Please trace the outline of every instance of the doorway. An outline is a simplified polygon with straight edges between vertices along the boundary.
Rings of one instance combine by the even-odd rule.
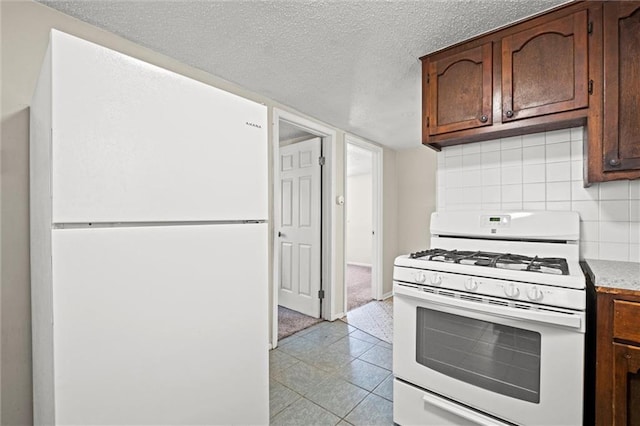
[[[382,148],[355,137],[347,135],[345,147],[345,185],[346,189],[345,222],[345,313],[354,310],[374,300],[382,300],[382,284],[380,279],[382,213],[381,198],[381,166]]]
[[[334,243],[333,234],[335,215],[331,201],[334,196],[334,151],[335,131],[293,114],[274,108],[273,125],[273,278],[273,305],[271,347],[276,348],[278,340],[325,319],[335,320],[331,302],[334,283],[332,272],[336,269],[333,264]]]

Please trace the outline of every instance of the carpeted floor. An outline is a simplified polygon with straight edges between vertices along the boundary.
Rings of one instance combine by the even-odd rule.
[[[347,310],[350,311],[366,304],[373,300],[373,296],[371,290],[371,267],[360,266],[349,264],[347,264],[346,275],[345,279],[347,288]]]
[[[317,319],[289,309],[282,306],[278,306],[278,340],[282,339],[299,331],[309,327],[317,323],[322,321],[322,319]]]

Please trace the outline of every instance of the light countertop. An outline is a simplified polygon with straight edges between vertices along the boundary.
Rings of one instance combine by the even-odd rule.
[[[604,260],[584,259],[587,266],[587,272],[596,287],[603,287],[615,290],[627,290],[640,292],[640,263],[633,262],[613,261]]]

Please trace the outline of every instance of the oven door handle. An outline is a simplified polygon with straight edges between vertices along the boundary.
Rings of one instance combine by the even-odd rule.
[[[423,401],[428,404],[454,414],[461,418],[468,420],[479,425],[494,425],[499,426],[504,424],[502,422],[498,422],[494,419],[458,405],[454,403],[431,394],[425,393],[423,396]]]
[[[426,301],[436,304],[478,312],[495,316],[518,320],[527,320],[572,328],[582,330],[583,322],[581,317],[575,314],[549,311],[530,310],[498,305],[481,303],[424,292],[418,288],[398,285],[394,287],[394,294],[407,296]]]

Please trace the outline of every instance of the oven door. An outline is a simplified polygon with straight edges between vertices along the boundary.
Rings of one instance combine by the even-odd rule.
[[[582,425],[583,378],[585,313],[559,310],[526,309],[526,303],[516,307],[504,306],[503,300],[487,297],[466,297],[464,293],[438,290],[430,292],[418,287],[394,282],[394,326],[393,369],[395,377],[469,407],[516,424],[556,425]]]

